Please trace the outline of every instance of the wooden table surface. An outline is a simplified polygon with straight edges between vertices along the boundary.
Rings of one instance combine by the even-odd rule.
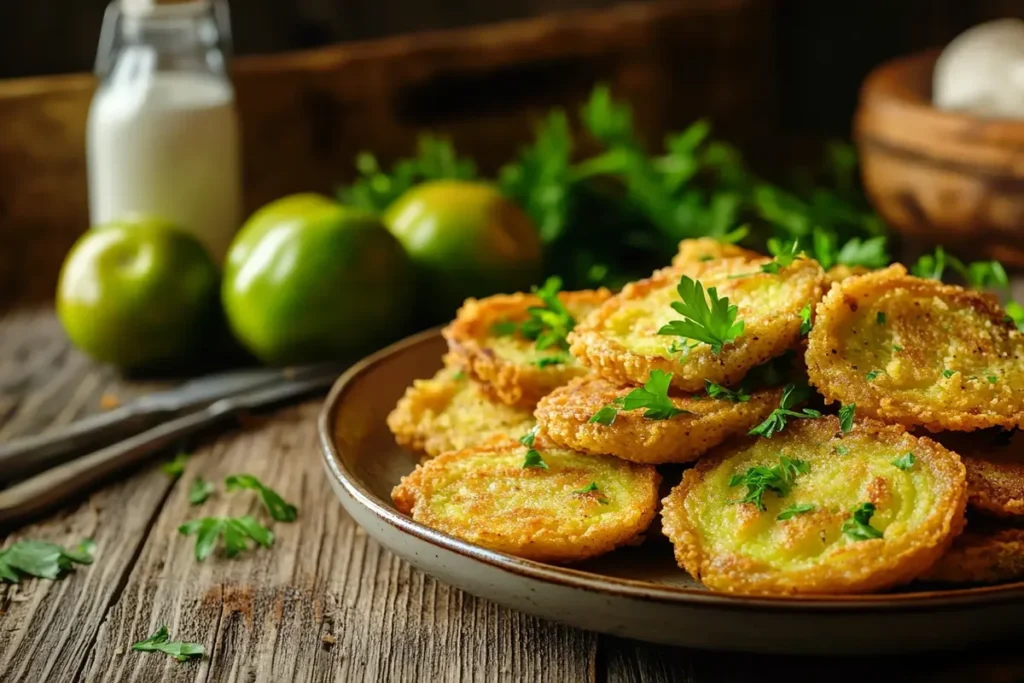
[[[320,399],[244,420],[242,426],[196,444],[183,476],[174,481],[156,465],[165,456],[52,515],[0,539],[0,546],[25,537],[71,545],[88,536],[98,545],[95,562],[57,581],[28,579],[17,585],[0,584],[0,681],[31,683],[77,681],[531,681],[672,681],[705,682],[763,680],[856,681],[1024,681],[1024,652],[1019,648],[898,658],[803,658],[704,652],[659,646],[578,630],[525,615],[464,593],[419,572],[380,547],[348,517],[334,498],[321,467],[315,425]],[[50,310],[8,311],[0,321],[0,441],[60,426],[96,410],[113,395],[123,401],[153,389],[155,385],[121,381],[111,369],[96,367],[68,346]],[[274,525],[275,547],[251,551],[231,560],[215,556],[201,563],[193,559],[193,540],[176,533],[180,523],[199,516],[257,514],[253,495],[217,493],[201,506],[189,506],[186,490],[197,475],[215,482],[240,471],[254,474],[300,508],[296,523]],[[163,655],[132,652],[129,645],[151,634],[166,623],[175,638],[205,644],[207,657],[180,664]]]

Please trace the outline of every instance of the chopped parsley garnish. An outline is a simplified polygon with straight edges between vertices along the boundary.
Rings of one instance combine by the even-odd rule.
[[[180,663],[194,657],[202,657],[206,651],[202,644],[177,641],[171,641],[167,625],[162,625],[157,632],[145,640],[134,643],[131,647],[132,651],[151,652],[160,652],[170,656]]]
[[[505,320],[494,323],[491,327],[491,332],[494,336],[501,337],[513,335],[518,330],[518,325],[512,321]]]
[[[810,302],[807,302],[801,310],[800,312],[801,322],[800,332],[801,336],[805,336],[812,330],[812,322],[811,320],[812,310]]]
[[[850,450],[847,446],[841,445],[837,445],[833,448],[836,454],[842,456],[849,454]]]
[[[842,406],[839,411],[839,417],[842,434],[846,434],[852,430],[854,421],[856,406],[854,403]]]
[[[777,515],[776,519],[780,521],[784,521],[801,514],[804,514],[815,510],[816,506],[814,504],[804,503],[792,505],[784,509]]]
[[[822,417],[819,411],[806,408],[796,411],[792,408],[808,400],[811,390],[805,385],[788,384],[784,389],[779,406],[761,423],[749,431],[749,434],[770,438],[775,434],[783,430],[787,424],[788,418],[796,418],[801,419]]]
[[[880,310],[876,315],[876,323],[880,325],[886,324],[886,314]]]
[[[953,370],[949,369],[944,369],[942,373],[943,378],[948,378],[952,377],[955,373]]]
[[[246,489],[256,491],[272,518],[277,521],[288,522],[294,521],[297,516],[297,508],[287,502],[274,490],[266,486],[253,475],[245,474],[227,476],[225,480],[226,490],[231,491]]]
[[[210,495],[215,491],[215,485],[211,482],[207,481],[198,476],[193,482],[189,490],[189,501],[191,505],[199,505],[206,501]]]
[[[525,455],[522,467],[524,469],[529,468],[548,469],[548,467],[537,450],[530,448]]]
[[[732,390],[722,386],[709,380],[705,380],[705,389],[708,396],[712,398],[728,400],[734,402],[747,402],[752,396],[741,387]]]
[[[875,539],[883,537],[883,532],[871,526],[870,521],[876,509],[874,504],[870,502],[863,502],[854,508],[849,519],[845,520],[841,528],[842,533],[855,541],[859,541]]]
[[[613,423],[620,410],[628,410],[645,409],[644,418],[654,420],[666,420],[681,414],[688,414],[689,411],[676,408],[668,394],[672,377],[672,373],[655,369],[651,371],[648,381],[642,387],[634,389],[624,396],[616,399],[611,403],[601,408],[590,418],[589,422],[607,426]]]
[[[463,370],[459,370],[452,375],[452,379],[459,381],[466,379],[466,372]]]
[[[183,474],[191,454],[184,452],[178,452],[172,460],[160,464],[160,470],[173,479],[176,479]]]
[[[777,238],[770,238],[767,242],[767,248],[774,258],[771,262],[761,265],[760,269],[762,273],[774,274],[778,274],[782,268],[790,266],[800,252],[799,240],[781,240]]]
[[[207,517],[190,521],[178,527],[178,532],[184,535],[196,535],[195,556],[197,560],[203,561],[212,553],[221,537],[223,537],[225,555],[230,558],[250,548],[249,541],[250,539],[260,546],[271,547],[274,541],[274,534],[251,516],[244,516],[239,518]]]
[[[575,321],[558,296],[562,283],[561,277],[553,276],[547,279],[541,288],[533,287],[532,291],[545,305],[527,308],[529,318],[519,326],[519,333],[527,339],[534,340],[536,349],[540,350],[555,347],[566,351],[569,347],[566,337],[574,329]]]
[[[555,354],[557,355],[548,356],[539,358],[532,363],[539,368],[543,368],[554,365],[560,365],[565,363],[569,360],[569,356],[566,354]]]
[[[900,469],[905,471],[911,469],[915,463],[915,456],[911,451],[891,460],[893,465]]]
[[[529,431],[519,438],[520,443],[528,448],[532,448],[539,429],[539,425],[534,425]]]
[[[873,370],[866,373],[865,377],[868,381],[872,381],[882,374],[882,371],[877,370]]]
[[[96,545],[91,539],[83,539],[75,549],[67,550],[57,544],[41,541],[26,540],[18,541],[0,552],[0,582],[19,583],[22,575],[54,580],[65,572],[73,571],[75,563],[89,565],[93,562]]]
[[[725,344],[732,343],[742,335],[744,328],[744,321],[737,321],[738,307],[730,304],[728,298],[719,298],[715,287],[707,289],[707,298],[702,283],[683,275],[677,287],[681,300],[671,304],[672,308],[684,317],[684,320],[673,320],[658,331],[658,335],[674,335],[708,344],[715,355],[720,354]]]
[[[892,347],[893,351],[897,352],[901,352],[905,349],[901,346],[893,343]]]
[[[993,375],[988,375],[987,379],[989,383],[994,384],[998,382],[998,377]]]
[[[805,461],[779,456],[779,464],[774,466],[752,466],[743,474],[734,474],[729,481],[728,486],[733,487],[743,485],[747,486],[747,491],[743,498],[732,502],[736,503],[754,503],[761,512],[767,509],[762,499],[766,491],[773,491],[781,498],[789,494],[798,474],[807,474],[810,470],[810,466]]]
[[[599,491],[599,488],[596,482],[591,482],[588,486],[581,489],[574,490],[572,494],[583,495]],[[605,497],[598,497],[598,502],[603,505],[607,505],[609,502]]]

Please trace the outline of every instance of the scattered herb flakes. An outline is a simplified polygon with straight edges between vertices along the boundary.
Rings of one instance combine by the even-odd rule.
[[[942,373],[943,378],[948,378],[952,377],[955,373],[953,370],[949,369],[944,369]]]
[[[844,435],[852,430],[854,421],[856,406],[855,402],[847,405],[842,405],[838,412],[839,416],[841,431]]]
[[[875,539],[883,537],[883,532],[871,526],[870,521],[876,510],[875,505],[870,502],[861,502],[852,512],[850,518],[844,521],[841,529],[842,533],[855,541],[859,541]]]
[[[201,477],[197,477],[192,483],[189,490],[189,501],[191,505],[198,505],[204,503],[215,490],[215,485],[211,482],[205,480]]]
[[[810,302],[807,302],[801,310],[800,312],[801,322],[800,332],[801,336],[806,336],[811,330],[813,325],[811,320],[812,310]]]
[[[991,375],[987,376],[987,381],[992,384],[996,384],[998,381],[998,377],[994,375]]]
[[[834,448],[835,453],[840,456],[844,456],[849,454],[850,450],[848,446],[842,445],[836,445]]]
[[[868,381],[872,381],[876,379],[879,375],[883,374],[882,371],[877,370],[873,370],[866,373],[865,377]]]
[[[749,431],[749,435],[756,435],[769,438],[783,430],[787,424],[789,418],[805,419],[821,417],[821,413],[816,410],[805,408],[798,412],[793,410],[794,407],[804,402],[809,398],[810,390],[806,385],[789,384],[784,388],[779,407],[775,409],[764,421]]]
[[[510,336],[516,333],[518,326],[515,322],[506,320],[495,322],[491,327],[491,334],[497,337],[501,337]]]
[[[130,648],[135,651],[148,652],[160,652],[170,656],[180,663],[192,658],[201,658],[205,653],[205,649],[202,644],[177,641],[171,641],[167,625],[162,625],[157,632],[145,640],[134,643]]]
[[[707,297],[701,283],[683,275],[677,287],[677,291],[681,300],[671,303],[672,308],[685,319],[674,320],[658,330],[658,335],[673,335],[708,344],[715,355],[720,354],[725,344],[732,343],[742,335],[745,323],[736,320],[738,313],[738,307],[730,304],[728,298],[719,298],[715,287],[707,289]]]
[[[748,402],[752,396],[741,387],[732,390],[722,386],[709,380],[705,380],[705,389],[708,396],[712,398],[728,400],[734,402]]]
[[[623,403],[623,396],[616,399],[611,403],[601,408],[592,415],[588,422],[594,424],[600,424],[606,426],[613,424]]]
[[[520,443],[528,448],[532,448],[537,434],[539,430],[539,425],[534,425],[531,429],[519,438]]]
[[[880,310],[876,315],[876,323],[880,325],[886,324],[886,314]]]
[[[65,572],[73,571],[75,563],[87,565],[93,563],[96,544],[90,539],[83,539],[73,550],[67,550],[56,544],[44,541],[26,540],[18,541],[0,552],[0,582],[19,583],[22,575],[53,580],[58,578]]]
[[[191,454],[184,452],[178,452],[172,460],[160,464],[160,470],[175,480],[182,475],[185,470],[186,466]]]
[[[792,505],[784,509],[777,515],[776,519],[780,521],[784,521],[805,513],[814,511],[816,508],[815,504],[804,503]]]
[[[788,495],[798,474],[807,474],[810,470],[809,464],[799,459],[790,459],[784,456],[779,456],[779,464],[774,466],[752,466],[743,474],[734,474],[728,482],[729,487],[744,485],[748,488],[743,498],[732,502],[737,503],[754,503],[760,511],[766,510],[763,500],[763,495],[768,491],[774,491],[781,498]]]
[[[238,518],[207,517],[189,521],[177,528],[182,535],[196,535],[195,556],[197,560],[203,561],[213,552],[219,540],[223,537],[225,555],[230,558],[250,548],[249,539],[261,546],[270,548],[274,541],[274,534],[249,515]]]
[[[537,450],[530,448],[525,455],[522,467],[524,469],[529,468],[548,469],[547,465],[542,458],[541,454]]]
[[[905,471],[911,469],[915,463],[916,459],[912,452],[908,452],[893,459],[891,463],[898,468]]]
[[[573,493],[578,494],[585,494],[598,491],[598,486],[596,482],[591,482],[589,485],[581,489],[574,490]]]
[[[895,352],[902,352],[905,348],[897,344],[893,344],[891,349]]]
[[[551,366],[564,364],[569,361],[569,356],[566,354],[558,354],[550,356],[542,357],[535,360],[533,364],[542,369]]]
[[[297,518],[297,508],[284,500],[277,492],[263,484],[258,478],[249,474],[229,475],[225,480],[225,486],[228,492],[246,489],[256,491],[270,515],[275,521],[292,522]]]

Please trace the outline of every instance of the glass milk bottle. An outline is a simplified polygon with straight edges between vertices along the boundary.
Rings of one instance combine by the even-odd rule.
[[[101,80],[89,112],[87,138],[88,175],[91,222],[95,226],[118,220],[149,216],[170,221],[198,237],[220,263],[241,220],[241,181],[238,132],[233,90],[224,65],[231,35],[223,0],[121,0],[108,6],[97,57],[96,72]]]

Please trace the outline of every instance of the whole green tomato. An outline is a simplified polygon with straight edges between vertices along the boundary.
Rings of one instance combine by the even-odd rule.
[[[536,227],[528,215],[489,184],[467,181],[444,180],[425,183],[414,187],[398,198],[385,212],[384,219],[389,229],[401,242],[415,266],[419,281],[420,309],[434,322],[451,319],[465,298],[528,290],[531,285],[538,284],[542,274],[542,250]]]
[[[218,294],[218,268],[199,241],[191,235],[157,219],[137,219],[97,227],[85,233],[69,251],[60,274],[56,299],[57,314],[71,341],[92,358],[128,369],[153,369],[190,360],[215,339],[221,327]]]
[[[393,339],[405,331],[412,311],[412,279],[408,260],[399,243],[372,214],[344,206],[317,194],[299,194],[277,200],[257,211],[241,229],[228,250],[220,294],[229,324],[237,339],[264,363],[287,364],[346,358]]]

